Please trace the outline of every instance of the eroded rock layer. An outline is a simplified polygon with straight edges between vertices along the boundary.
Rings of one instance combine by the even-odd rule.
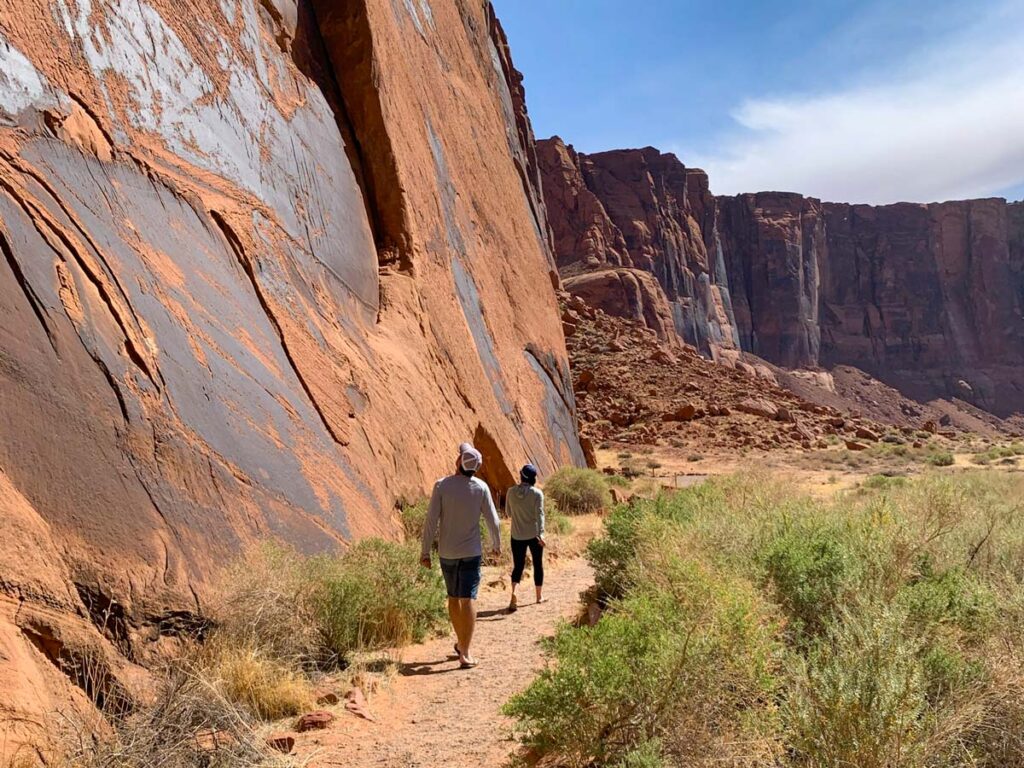
[[[511,478],[510,467],[531,459],[545,469],[582,460],[562,331],[551,285],[547,225],[522,91],[492,9],[478,0],[55,0],[0,0],[0,538],[0,687],[5,693],[0,714],[20,713],[6,733],[5,748],[36,736],[59,701],[126,697],[124,666],[144,661],[201,612],[203,597],[220,565],[249,543],[271,535],[311,552],[343,545],[356,536],[395,534],[394,501],[422,494],[450,464],[450,446],[470,438],[485,450],[486,478],[497,484]],[[85,657],[114,674],[99,693],[80,673]]]

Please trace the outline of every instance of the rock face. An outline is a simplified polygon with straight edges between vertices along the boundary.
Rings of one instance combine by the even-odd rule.
[[[679,345],[679,337],[676,331],[672,309],[655,278],[649,273],[638,269],[620,268],[598,270],[566,277],[563,281],[564,288],[572,294],[580,297],[591,306],[601,309],[610,315],[632,319],[642,323],[653,330],[662,341],[671,346]]]
[[[901,204],[877,207],[823,202],[797,194],[772,192],[713,198],[704,172],[686,168],[674,157],[650,148],[583,155],[557,137],[539,143],[538,154],[557,261],[567,289],[610,314],[641,321],[665,339],[667,326],[706,355],[734,363],[738,349],[792,370],[850,364],[918,399],[957,398],[1001,416],[1024,410],[1024,204],[991,199],[925,205]],[[657,286],[636,274],[637,269],[654,276]],[[671,327],[665,321],[665,303],[672,315]]]
[[[582,460],[558,306],[546,276],[553,265],[522,88],[493,12],[484,3],[453,0],[222,0],[212,3],[0,0],[0,537],[0,682],[5,709],[20,714],[1,742],[6,750],[34,738],[58,703],[127,700],[134,668],[199,621],[204,596],[218,567],[249,543],[270,535],[310,552],[339,547],[359,535],[395,535],[394,500],[418,495],[449,468],[450,447],[471,438],[485,451],[485,478],[496,482],[528,458],[545,469]],[[83,671],[85,658],[105,671],[101,690]]]
[[[828,254],[821,203],[792,193],[760,193],[719,199],[721,239],[724,259],[732,287],[731,297],[742,348],[779,365],[795,368],[817,365],[820,345],[819,312],[819,265]]]
[[[1015,207],[998,198],[927,205],[900,204],[874,208],[861,205],[824,204],[829,253],[821,268],[821,362],[852,364],[893,383],[916,400],[952,395],[1002,415],[1024,409],[1024,273],[1021,268],[1019,203]]]
[[[686,168],[673,154],[664,154],[655,149],[619,150],[584,156],[556,137],[538,143],[538,152],[558,267],[564,277],[611,267],[625,267],[653,273],[667,300],[677,335],[709,355],[716,349],[738,349],[727,278],[717,231],[717,208],[704,171]],[[631,311],[629,316],[643,318],[661,317],[660,306]],[[661,336],[664,328],[650,325]]]
[[[826,203],[794,194],[763,193],[718,199],[720,209],[719,228],[731,285],[735,315],[743,348],[780,365],[792,368],[845,365],[863,369],[920,402],[940,397],[956,397],[1002,416],[1024,409],[1024,274],[1021,252],[1021,205],[990,199],[933,204],[857,205]]]

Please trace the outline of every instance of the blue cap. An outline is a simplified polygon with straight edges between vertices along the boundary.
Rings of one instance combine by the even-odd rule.
[[[531,483],[535,482],[538,474],[538,469],[532,464],[527,464],[522,467],[520,474],[521,480],[527,482]]]

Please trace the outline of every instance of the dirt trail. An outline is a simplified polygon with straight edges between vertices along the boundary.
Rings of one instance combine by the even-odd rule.
[[[513,614],[505,613],[509,597],[507,572],[495,567],[485,567],[478,604],[479,618],[472,649],[481,664],[473,670],[459,670],[457,660],[451,657],[453,641],[449,635],[408,648],[402,653],[397,676],[368,700],[374,723],[337,709],[338,718],[328,730],[301,735],[295,754],[312,768],[339,766],[380,766],[388,768],[448,768],[456,766],[501,766],[516,746],[509,738],[510,722],[499,713],[504,701],[530,683],[543,661],[539,639],[551,635],[559,619],[574,617],[580,608],[580,594],[592,584],[592,571],[581,557],[546,563],[545,604],[535,605],[530,577],[524,578],[519,611]]]

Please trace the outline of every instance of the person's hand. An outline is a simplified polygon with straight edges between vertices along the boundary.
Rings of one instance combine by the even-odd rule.
[[[546,545],[546,543],[543,537],[538,536],[538,542],[541,548],[543,549]]]
[[[428,556],[420,558],[420,565],[428,570],[432,567],[432,563],[431,558]]]
[[[500,557],[501,551],[500,553],[500,548],[492,548],[490,552],[491,556],[496,557],[494,558]]]

